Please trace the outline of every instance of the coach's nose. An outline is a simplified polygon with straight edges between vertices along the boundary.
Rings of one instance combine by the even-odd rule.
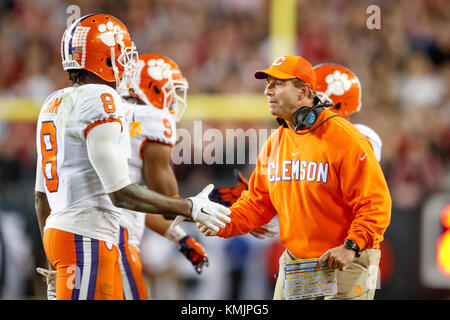
[[[273,81],[268,80],[267,84],[265,88],[264,93],[267,96],[271,96],[273,95],[273,91],[274,85]]]

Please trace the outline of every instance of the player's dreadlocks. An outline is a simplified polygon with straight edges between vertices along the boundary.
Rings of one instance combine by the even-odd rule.
[[[83,69],[78,69],[76,70],[68,70],[69,75],[69,79],[72,83],[73,84],[79,84],[83,83],[87,75],[87,70]]]

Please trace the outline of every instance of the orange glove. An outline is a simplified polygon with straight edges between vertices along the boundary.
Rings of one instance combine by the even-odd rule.
[[[179,250],[193,265],[197,274],[201,274],[204,265],[209,267],[209,261],[207,256],[202,245],[197,241],[193,238],[188,235],[184,237],[179,241]]]
[[[237,181],[236,185],[232,187],[216,188],[208,195],[210,200],[221,204],[225,206],[229,207],[238,200],[243,190],[248,190],[248,180],[245,179],[242,174],[239,170],[235,169],[234,171],[234,175]]]

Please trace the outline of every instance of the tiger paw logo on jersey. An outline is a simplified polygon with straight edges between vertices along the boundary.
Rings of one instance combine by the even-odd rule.
[[[149,76],[158,81],[160,81],[163,79],[167,79],[171,78],[172,74],[171,68],[170,64],[166,63],[163,59],[150,59],[147,63],[148,66],[147,71],[149,75]]]
[[[104,44],[111,47],[116,45],[116,39],[118,44],[122,41],[123,41],[123,36],[120,32],[120,26],[112,24],[114,23],[110,21],[109,21],[105,24],[101,24],[98,26],[98,30],[100,33],[100,38]]]
[[[130,123],[130,137],[133,138],[136,136],[140,136],[142,132],[142,128],[141,127],[142,123],[137,121],[134,121]]]

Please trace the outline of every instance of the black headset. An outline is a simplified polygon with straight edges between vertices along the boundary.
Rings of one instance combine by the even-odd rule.
[[[293,118],[293,122],[295,129],[295,131],[307,129],[311,128],[314,124],[322,111],[323,111],[323,107],[329,107],[333,104],[329,101],[322,102],[319,97],[315,96],[314,99],[314,106],[312,107],[304,106],[299,108],[294,114]]]

